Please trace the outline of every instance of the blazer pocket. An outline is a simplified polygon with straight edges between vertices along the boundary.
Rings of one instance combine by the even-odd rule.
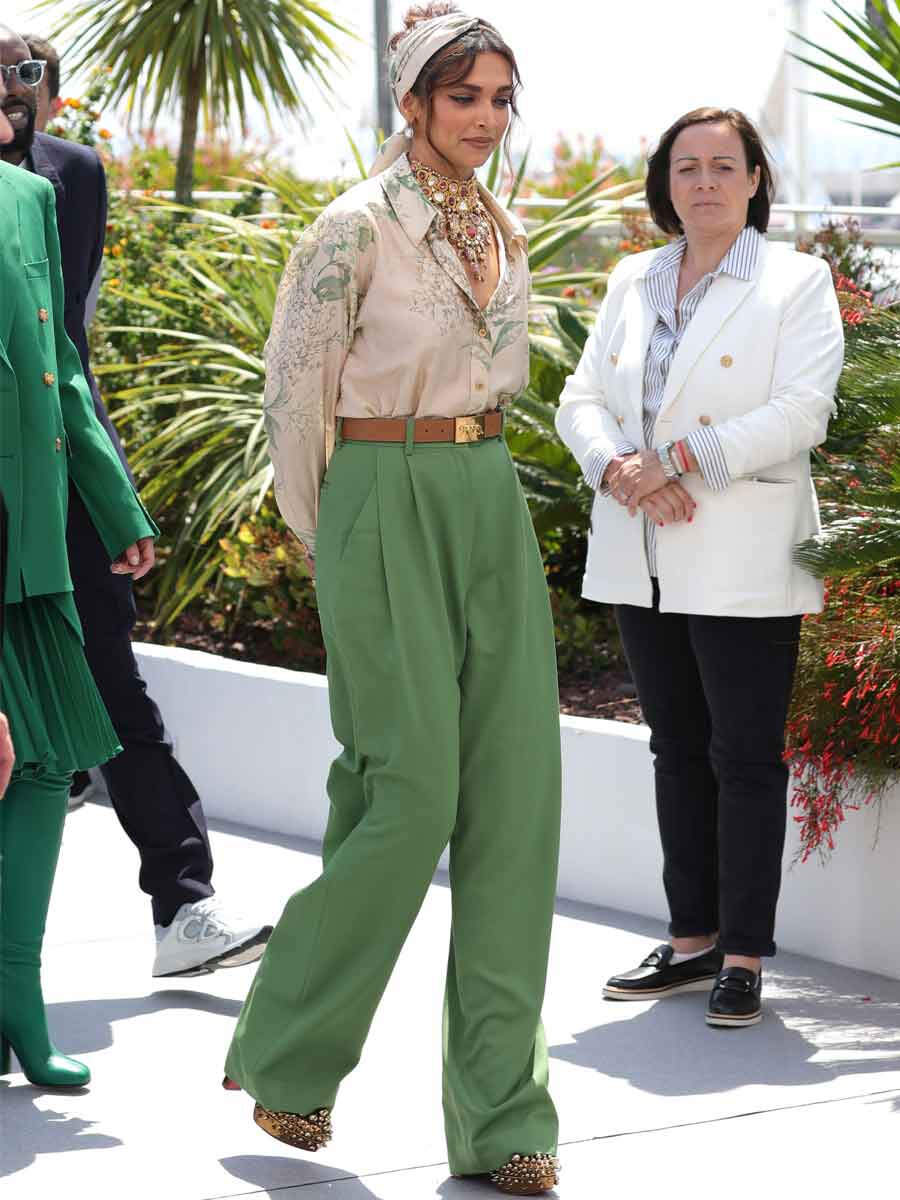
[[[705,568],[715,580],[716,591],[731,596],[741,596],[752,605],[786,604],[792,568],[792,550],[796,540],[798,492],[793,481],[753,478],[734,480],[730,487],[706,500],[712,524],[706,542],[708,557]]]
[[[37,278],[49,276],[49,259],[44,259],[24,264],[24,271],[27,278]]]

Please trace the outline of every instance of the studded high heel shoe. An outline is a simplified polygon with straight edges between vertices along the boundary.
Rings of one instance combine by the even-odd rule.
[[[257,1102],[254,1108],[253,1119],[258,1126],[271,1136],[293,1147],[313,1153],[327,1145],[332,1135],[331,1111],[324,1108],[305,1115],[267,1109]],[[221,1086],[227,1091],[241,1091],[241,1086],[225,1074]]]
[[[309,1152],[314,1153],[323,1148],[330,1141],[332,1130],[330,1110],[325,1108],[303,1115],[283,1111],[269,1110],[257,1102],[254,1107],[253,1120],[258,1126],[275,1139],[293,1147]]]
[[[489,1174],[490,1182],[501,1192],[508,1195],[530,1196],[549,1191],[559,1183],[560,1164],[558,1158],[546,1153],[528,1155],[514,1155],[503,1165]]]

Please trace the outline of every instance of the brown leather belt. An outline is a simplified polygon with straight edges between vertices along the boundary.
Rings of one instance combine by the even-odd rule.
[[[458,444],[476,442],[486,438],[501,437],[503,432],[503,412],[494,410],[485,413],[453,418],[419,418],[414,421],[414,442],[419,443],[449,442]],[[406,442],[408,421],[404,418],[346,418],[341,418],[340,439],[349,441]]]

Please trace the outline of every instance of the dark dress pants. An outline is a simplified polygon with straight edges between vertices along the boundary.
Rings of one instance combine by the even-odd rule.
[[[659,612],[659,590],[654,582],[654,607],[616,606],[616,617],[644,715],[651,731],[650,747],[654,757],[657,811],[664,859],[663,878],[671,915],[670,934],[678,938],[719,932],[719,947],[726,953],[760,957],[775,954],[774,928],[785,836],[788,771],[783,759],[784,731],[796,667],[801,617],[721,617]]]
[[[141,855],[140,887],[151,896],[155,924],[168,925],[181,905],[213,895],[211,880],[213,865],[202,802],[188,776],[176,760],[158,708],[148,694],[129,640],[136,616],[130,578],[112,574],[108,556],[74,487],[69,495],[68,550],[76,603],[85,635],[85,653],[94,678],[124,751],[101,768],[117,818]]]

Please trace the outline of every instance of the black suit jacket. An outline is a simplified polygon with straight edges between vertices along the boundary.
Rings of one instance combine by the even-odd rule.
[[[92,283],[102,263],[107,219],[107,188],[104,168],[97,154],[90,148],[77,143],[37,132],[31,150],[31,161],[35,172],[47,179],[54,186],[65,293],[65,309],[64,316],[66,332],[76,347],[92,394],[97,415],[110,437],[124,465],[128,466],[121,443],[102,402],[97,384],[90,370],[88,345],[85,327],[85,310]]]

